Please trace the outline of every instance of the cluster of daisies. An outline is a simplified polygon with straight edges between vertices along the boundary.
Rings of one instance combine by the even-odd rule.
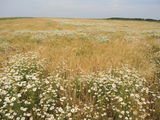
[[[152,117],[156,112],[155,104],[160,100],[160,95],[158,90],[154,90],[150,88],[154,86],[152,85],[147,84],[147,80],[139,75],[135,70],[131,70],[126,67],[119,69],[109,69],[105,71],[98,72],[87,75],[79,74],[72,76],[69,73],[70,70],[62,66],[58,68],[52,72],[48,72],[45,67],[45,60],[40,60],[37,56],[32,53],[25,53],[23,54],[19,54],[12,57],[9,60],[5,65],[0,74],[0,119],[5,120],[107,120],[111,119],[118,120],[145,120]]]

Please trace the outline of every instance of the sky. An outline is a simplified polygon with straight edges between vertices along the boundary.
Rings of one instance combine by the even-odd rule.
[[[160,0],[0,0],[0,17],[56,17],[77,18],[102,18],[119,17],[140,18],[145,18],[160,19]]]

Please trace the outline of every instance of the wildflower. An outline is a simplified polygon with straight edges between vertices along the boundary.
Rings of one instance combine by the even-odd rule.
[[[13,97],[12,96],[11,101],[15,101],[16,99],[17,98]]]
[[[16,95],[19,97],[21,97],[21,94],[19,93]]]
[[[137,111],[133,111],[133,114],[136,115],[139,113]]]
[[[23,111],[27,111],[27,108],[21,107],[20,109]]]
[[[38,88],[33,88],[34,93],[37,89]]]
[[[21,120],[25,120],[25,117],[22,117]]]
[[[116,84],[112,84],[112,87],[115,88],[116,88]]]
[[[29,84],[28,83],[27,88],[30,88],[33,87]]]
[[[119,114],[119,118],[122,118],[124,116],[120,115]]]
[[[119,100],[121,103],[123,100],[123,98],[120,97]]]

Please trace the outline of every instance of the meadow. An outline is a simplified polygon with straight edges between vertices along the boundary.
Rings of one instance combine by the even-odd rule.
[[[159,120],[160,118],[160,23],[158,22],[137,21],[127,20],[106,20],[84,19],[49,18],[17,18],[15,19],[1,19],[0,22],[0,103],[0,119],[5,120]]]

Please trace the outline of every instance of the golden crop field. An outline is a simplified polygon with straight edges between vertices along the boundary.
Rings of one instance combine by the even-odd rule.
[[[55,18],[24,18],[22,19],[0,20],[0,65],[1,69],[0,80],[0,117],[4,120],[88,120],[160,120],[160,65],[160,23],[156,22],[117,20],[79,19]],[[45,59],[45,65],[41,65],[41,59]],[[25,82],[22,85],[19,81]],[[55,102],[51,101],[55,98]],[[25,99],[26,101],[26,105],[24,105]],[[37,92],[38,89],[41,93]]]

